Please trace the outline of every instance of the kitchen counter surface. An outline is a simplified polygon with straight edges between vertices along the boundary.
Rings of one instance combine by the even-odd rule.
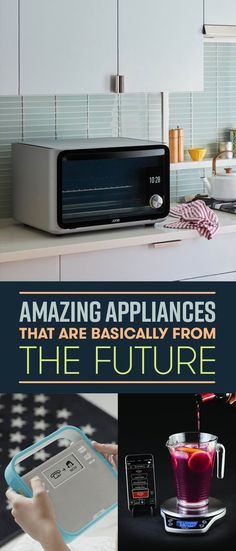
[[[47,257],[117,248],[151,244],[159,244],[174,241],[180,241],[193,238],[202,239],[196,230],[180,230],[165,228],[164,222],[151,226],[128,227],[128,228],[72,234],[61,236],[55,236],[17,223],[9,219],[0,221],[0,263],[30,259]],[[220,227],[218,233],[223,234],[236,232],[236,215],[220,212],[218,212]],[[170,217],[169,220],[173,221],[174,219]]]

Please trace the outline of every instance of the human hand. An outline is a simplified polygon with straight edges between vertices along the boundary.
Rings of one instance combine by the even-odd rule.
[[[34,477],[31,481],[31,485],[33,493],[33,497],[30,498],[20,495],[11,489],[7,489],[6,496],[12,508],[12,515],[19,526],[34,539],[40,543],[45,551],[63,551],[68,549],[63,540],[56,526],[55,515],[53,505],[49,494],[45,489],[39,477]]]
[[[107,461],[117,470],[118,468],[118,446],[115,444],[104,444],[98,443],[95,441],[93,441],[92,444],[95,449],[102,454]]]

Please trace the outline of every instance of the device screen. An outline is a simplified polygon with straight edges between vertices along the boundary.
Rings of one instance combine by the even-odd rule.
[[[42,471],[46,478],[51,483],[54,488],[65,482],[70,478],[80,472],[84,467],[80,461],[76,458],[74,454],[71,454],[58,461],[53,465],[49,468],[43,471]]]
[[[154,470],[154,457],[150,454],[130,455],[126,456],[126,479],[127,487],[128,505],[130,509],[137,506],[150,506],[155,507],[156,503],[155,477]]]

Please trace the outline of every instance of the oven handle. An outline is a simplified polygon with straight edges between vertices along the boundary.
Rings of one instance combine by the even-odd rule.
[[[166,241],[157,243],[153,243],[152,246],[155,249],[166,248],[170,247],[174,247],[181,244],[182,242],[182,240],[174,240],[170,241]]]

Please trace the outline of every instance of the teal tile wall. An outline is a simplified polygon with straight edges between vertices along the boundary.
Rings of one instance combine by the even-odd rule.
[[[11,143],[15,141],[44,138],[74,138],[126,136],[137,138],[148,138],[161,141],[161,94],[137,94],[120,96],[113,94],[105,95],[54,96],[14,97],[0,97],[0,218],[10,217],[12,213],[12,194]]]
[[[11,214],[11,181],[12,177],[11,162],[11,141],[22,140],[22,113],[21,98],[17,97],[1,97],[0,100],[0,218]]]
[[[191,147],[207,147],[207,157],[212,157],[219,149],[219,142],[229,140],[229,131],[232,127],[236,128],[236,43],[205,43],[204,48],[204,92],[186,93],[170,93],[170,127],[174,128],[178,125],[184,128],[185,140],[185,160],[191,160],[187,150]],[[197,170],[173,172],[171,176],[171,194],[172,200],[178,200],[181,196],[204,191],[201,179],[205,172]]]
[[[32,97],[22,97],[22,128],[23,140],[47,138],[53,138],[55,134],[55,101],[53,97],[41,96],[36,96]]]
[[[120,104],[119,131],[119,135],[147,139],[149,131],[148,102],[148,97],[144,94],[139,94],[135,95],[127,94],[119,96]]]
[[[170,191],[171,201],[174,202],[174,201],[181,202],[185,196],[194,195],[198,193],[205,193],[205,187],[203,183],[202,178],[206,175],[210,175],[210,170],[200,169],[195,169],[179,171],[175,171],[171,172],[170,181]]]
[[[12,175],[11,168],[11,142],[23,139],[46,138],[61,138],[123,136],[138,138],[161,140],[161,94],[126,94],[122,95],[108,94],[107,95],[77,96],[0,97],[0,218],[12,216],[11,202],[12,193],[11,186]],[[209,158],[218,150],[219,142],[229,139],[229,129],[236,126],[236,44],[208,43],[204,45],[204,71],[205,85],[204,92],[192,93],[170,93],[170,127],[183,126],[185,134],[185,159],[190,159],[186,150],[190,147],[207,146]],[[201,178],[206,171],[198,169],[194,170],[176,171],[171,174],[171,201],[177,200],[182,196],[204,191]]]
[[[88,133],[88,115],[87,117],[88,104],[87,95],[81,95],[79,96],[60,96],[55,99],[55,121],[56,125],[55,132],[57,139],[64,138],[86,138]]]
[[[110,137],[114,137],[118,136],[118,97],[114,94],[106,95],[101,97],[94,95],[88,97],[88,126],[87,130],[89,138]]]

